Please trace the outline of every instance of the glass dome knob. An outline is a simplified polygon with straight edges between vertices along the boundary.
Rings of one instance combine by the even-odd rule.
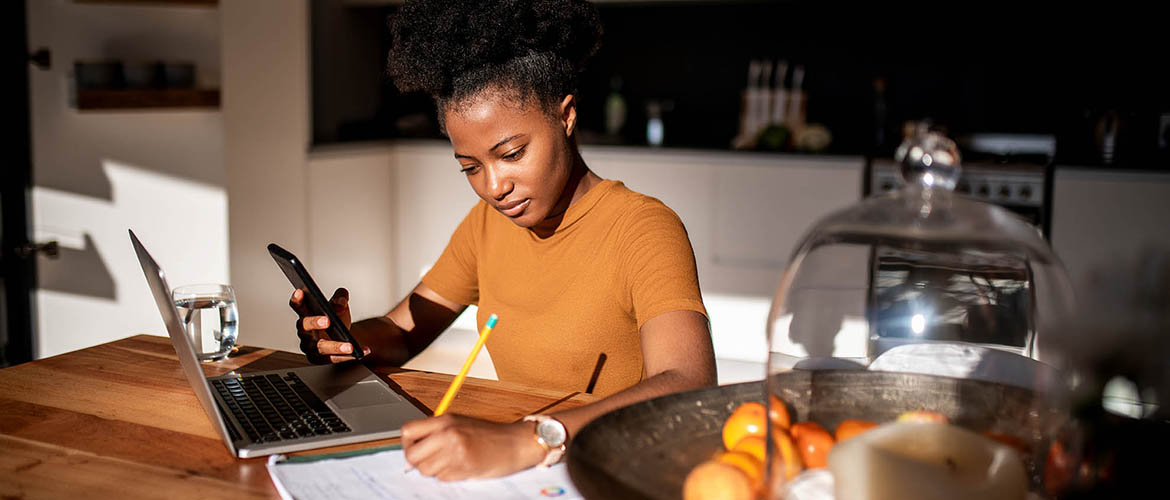
[[[944,135],[937,132],[920,130],[917,134],[906,139],[898,148],[895,158],[901,165],[901,174],[907,185],[913,186],[917,185],[927,189],[938,187],[949,191],[953,190],[960,176],[960,155],[956,144]]]

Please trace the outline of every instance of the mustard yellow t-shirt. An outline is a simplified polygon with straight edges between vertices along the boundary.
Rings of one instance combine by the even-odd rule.
[[[545,239],[515,224],[480,200],[457,228],[444,252],[421,281],[446,299],[459,303],[478,305],[478,324],[482,326],[491,313],[500,318],[486,345],[500,380],[569,391],[585,391],[596,376],[593,394],[608,395],[633,385],[645,378],[639,329],[646,321],[662,313],[686,309],[706,315],[700,293],[694,256],[685,228],[676,214],[659,200],[636,193],[614,180],[603,180],[569,207],[558,230]]]

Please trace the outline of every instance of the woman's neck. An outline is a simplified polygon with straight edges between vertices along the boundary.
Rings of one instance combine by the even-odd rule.
[[[578,201],[591,189],[603,180],[590,170],[577,150],[573,147],[574,163],[569,176],[561,195],[560,200],[568,200],[561,208],[531,229],[539,237],[543,239],[552,235],[561,224],[569,207]]]

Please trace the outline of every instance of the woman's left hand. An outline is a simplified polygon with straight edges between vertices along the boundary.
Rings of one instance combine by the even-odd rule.
[[[437,417],[409,422],[402,427],[402,441],[406,460],[422,474],[446,481],[504,476],[535,466],[543,460],[545,452],[535,438],[535,425],[531,422],[519,422],[511,424],[494,423],[472,418],[448,414]]]

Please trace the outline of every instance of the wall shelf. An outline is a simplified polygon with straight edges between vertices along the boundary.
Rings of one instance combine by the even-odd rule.
[[[220,104],[220,89],[132,89],[102,90],[80,89],[77,92],[77,110],[122,110],[172,108],[218,108]]]
[[[219,0],[74,0],[75,3],[92,4],[119,5],[164,6],[213,7],[217,7]]]

